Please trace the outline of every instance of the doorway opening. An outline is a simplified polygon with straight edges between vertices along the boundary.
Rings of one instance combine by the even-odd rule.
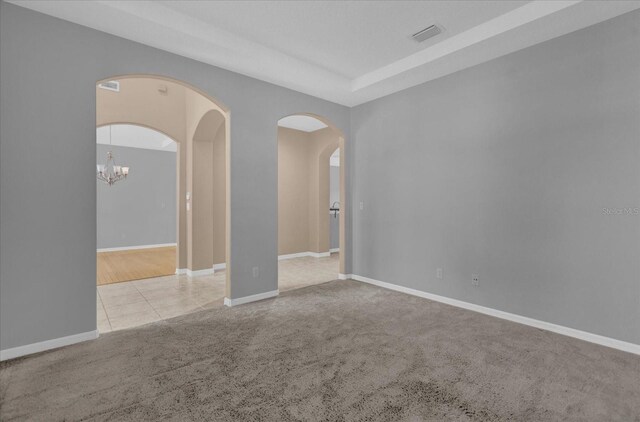
[[[102,173],[108,172],[104,163],[111,158],[124,169],[132,169],[136,172],[131,176],[111,184],[97,182],[97,286],[149,278],[167,276],[175,273],[176,251],[176,160],[177,143],[162,133],[145,127],[128,124],[112,124],[98,127],[96,131],[97,147],[97,165]]]
[[[216,306],[221,306],[229,288],[228,255],[228,179],[229,111],[216,101],[192,87],[177,80],[149,75],[125,75],[100,81],[96,84],[97,170],[97,311],[99,332],[106,332],[140,325]]]
[[[321,116],[308,114],[294,114],[278,120],[278,287],[280,292],[335,280],[344,272],[344,221],[345,198],[344,139],[343,133]]]

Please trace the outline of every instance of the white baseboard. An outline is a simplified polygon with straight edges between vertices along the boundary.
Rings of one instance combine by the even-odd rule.
[[[198,270],[194,270],[186,269],[186,275],[189,277],[194,277],[201,276],[210,275],[214,274],[214,268],[205,268],[207,269]]]
[[[168,243],[164,244],[155,244],[147,245],[129,246],[123,247],[105,248],[101,248],[97,249],[97,253],[104,252],[124,251],[126,250],[147,249],[156,248],[176,246],[176,243]]]
[[[305,257],[315,257],[317,258],[322,257],[326,257],[330,256],[330,253],[336,252],[340,251],[338,247],[337,249],[333,249],[326,253],[317,254],[312,252],[305,252],[289,254],[281,255],[278,256],[278,260],[284,260]],[[218,264],[214,264],[213,267],[214,271],[226,270],[226,263],[220,263]],[[184,273],[186,275],[186,268]],[[178,274],[178,272],[175,273]]]
[[[352,279],[396,291],[432,300],[465,309],[537,328],[564,335],[608,347],[640,355],[640,345],[611,338],[575,329],[506,312],[450,298],[421,291],[373,279],[357,275],[352,275]]]
[[[278,260],[284,260],[298,258],[310,256],[309,253],[310,252],[299,252],[301,253],[296,253],[280,255],[278,256]]]
[[[329,257],[331,252],[325,252],[319,253],[307,251],[308,252],[301,252],[297,253],[280,255],[278,256],[278,260],[284,260],[305,257],[311,257],[318,258]]]
[[[214,264],[213,269],[208,269],[193,271],[185,268],[181,269],[176,269],[175,275],[187,275],[191,277],[205,275],[213,274],[217,271],[226,269],[226,263],[219,264]]]
[[[253,295],[234,299],[232,299],[225,297],[224,300],[224,305],[230,307],[244,304],[261,300],[272,298],[278,296],[280,290],[275,290],[267,292]]]
[[[339,273],[338,275],[338,279],[341,280],[345,280],[354,278],[352,274],[345,274]]]
[[[82,333],[54,339],[44,341],[23,346],[2,350],[0,352],[0,361],[3,361],[40,352],[57,348],[98,338],[99,334],[97,330]]]
[[[333,248],[328,251],[331,253],[336,253],[340,251],[340,248]]]

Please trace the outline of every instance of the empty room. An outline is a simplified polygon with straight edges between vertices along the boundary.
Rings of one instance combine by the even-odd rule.
[[[0,0],[0,421],[640,421],[640,1],[278,1],[116,1]]]

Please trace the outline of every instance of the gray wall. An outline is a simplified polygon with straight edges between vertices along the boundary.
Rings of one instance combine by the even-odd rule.
[[[95,81],[118,75],[135,73],[158,74],[186,81],[226,104],[231,111],[231,298],[277,289],[277,122],[281,117],[303,111],[323,115],[350,136],[346,143],[348,197],[365,203],[362,212],[347,205],[346,235],[346,271],[640,344],[640,216],[603,214],[603,207],[640,207],[640,17],[635,12],[355,108],[351,113],[347,108],[21,8],[0,1],[0,349],[5,349],[96,329],[95,251],[96,247],[95,120]],[[479,272],[480,286],[472,289],[470,276]],[[435,280],[435,268],[444,267],[445,280]],[[260,275],[253,279],[252,268],[258,266]]]
[[[353,270],[356,274],[630,342],[640,343],[640,215],[607,215],[602,208],[640,207],[640,12],[637,11],[352,109],[352,139],[355,143],[353,202],[364,201],[364,210],[354,207],[354,247]],[[471,286],[472,273],[480,274],[479,287]],[[444,268],[444,280],[436,279],[436,268]]]
[[[330,179],[329,183],[330,189],[330,201],[329,205],[330,205],[337,201],[338,203],[340,200],[340,167],[330,166],[329,177]]]
[[[330,215],[330,222],[329,220],[330,228],[330,249],[335,249],[340,247],[339,240],[339,227],[340,213],[338,212],[335,216],[333,212]]]
[[[112,151],[118,164],[130,166],[131,172],[127,179],[110,186],[97,180],[97,248],[109,248],[172,243],[176,243],[176,153],[173,152],[97,144],[97,163],[105,163],[108,150]]]
[[[2,1],[0,8],[0,210],[0,348],[5,349],[89,331],[96,330],[96,275],[95,88],[96,81],[124,74],[157,74],[185,81],[225,104],[231,111],[230,183],[231,187],[231,297],[236,298],[277,289],[277,121],[284,116],[301,112],[315,113],[328,119],[345,133],[350,133],[350,117],[348,108],[41,14]],[[350,226],[347,220],[347,251],[350,244]],[[252,267],[259,267],[259,277],[253,278]],[[350,270],[350,258],[347,254],[347,270]],[[347,138],[347,155],[351,147]]]

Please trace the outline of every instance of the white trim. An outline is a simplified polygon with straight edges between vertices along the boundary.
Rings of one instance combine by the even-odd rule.
[[[40,352],[57,348],[98,338],[99,334],[97,329],[92,331],[86,332],[68,336],[25,345],[0,351],[0,361],[3,361]]]
[[[293,51],[287,53],[271,47],[259,38],[237,33],[218,27],[215,23],[190,15],[186,10],[170,7],[158,2],[113,1],[69,2],[36,1],[25,2],[8,0],[12,3],[120,37],[284,87],[345,106],[352,107],[461,70],[606,20],[638,8],[637,2],[607,2],[606,8],[601,2],[568,0],[560,1],[532,1],[498,16],[487,19],[470,28],[461,28],[462,32],[445,35],[424,48],[415,46],[416,52],[388,63],[382,63],[365,73],[343,75],[331,61],[323,66],[300,57]],[[255,56],[260,58],[260,66],[255,65]],[[407,28],[405,34],[408,39],[412,28]],[[424,21],[425,26],[435,22]],[[237,54],[225,54],[232,50]]]
[[[329,253],[336,253],[340,251],[340,248],[333,248],[329,250]]]
[[[310,252],[301,252],[299,253],[287,254],[278,256],[278,260],[284,260],[297,258],[310,256],[309,253]]]
[[[214,269],[213,267],[211,268],[207,268],[200,270],[194,270],[186,269],[186,275],[189,277],[194,277],[201,276],[210,275],[214,274]]]
[[[413,289],[357,275],[352,275],[352,279],[392,290],[432,300],[465,309],[537,328],[564,335],[600,345],[640,355],[640,345],[611,338],[575,329],[506,312],[458,300]]]
[[[294,253],[290,254],[280,255],[278,256],[278,260],[283,260],[299,258],[304,257],[309,257],[320,258],[329,257],[332,251],[318,253],[316,252],[312,252],[308,251],[306,252]]]
[[[225,270],[226,268],[226,262],[224,263],[214,264],[213,266],[214,272],[216,271]]]
[[[275,290],[267,292],[239,298],[232,299],[225,297],[224,300],[224,305],[230,307],[244,304],[257,301],[271,298],[275,297],[279,295],[279,290]]]
[[[179,269],[181,268],[176,268],[176,270],[175,274],[178,275],[183,275],[187,274],[187,269],[185,268]]]
[[[316,258],[321,258],[328,257],[330,256],[330,252],[323,252],[319,253],[313,252],[308,252],[309,256]]]
[[[522,27],[536,20],[547,17],[557,12],[581,2],[577,0],[565,0],[567,1],[540,2],[534,1],[517,8],[443,40],[417,52],[361,75],[351,81],[351,88],[354,92],[397,76],[409,71],[483,42],[488,43],[491,38],[498,36],[516,28]],[[526,47],[519,47],[516,51]],[[420,83],[427,82],[422,79]]]
[[[106,252],[123,251],[128,250],[145,249],[156,248],[176,246],[176,243],[166,243],[164,244],[152,244],[148,245],[128,246],[124,247],[104,248],[99,248],[96,250],[98,253],[102,252]]]
[[[345,280],[354,278],[352,274],[345,274],[339,273],[338,275],[338,279],[341,280]]]

